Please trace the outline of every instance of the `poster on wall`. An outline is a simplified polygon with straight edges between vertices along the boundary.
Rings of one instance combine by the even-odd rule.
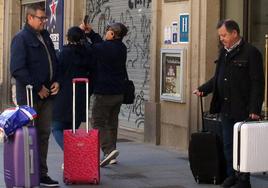
[[[182,43],[188,43],[189,41],[189,15],[188,13],[184,13],[179,15],[180,29],[180,33],[179,42]]]
[[[169,93],[174,94],[179,93],[179,89],[178,89],[180,85],[179,80],[180,74],[179,76],[180,62],[180,57],[178,56],[174,56],[170,54],[171,55],[166,55],[165,60],[166,66],[165,64],[166,69],[165,86],[165,93]]]
[[[179,102],[183,103],[184,101],[184,75],[183,77],[185,58],[185,49],[180,48],[178,49],[161,49],[161,99],[164,100]]]
[[[48,17],[47,25],[47,29],[50,33],[50,36],[53,42],[55,49],[56,50],[60,50],[63,45],[63,25],[64,7],[64,0],[46,0],[46,13]]]

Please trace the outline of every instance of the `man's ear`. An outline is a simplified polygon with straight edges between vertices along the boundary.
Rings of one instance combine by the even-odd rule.
[[[113,31],[112,30],[111,34],[114,39],[115,37],[115,35]]]
[[[29,13],[27,16],[27,21],[29,21],[33,19],[31,15]]]

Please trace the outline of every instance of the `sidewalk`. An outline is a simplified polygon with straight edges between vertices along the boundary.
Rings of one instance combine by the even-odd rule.
[[[217,188],[221,186],[207,185],[200,185],[196,184],[190,171],[187,156],[185,153],[174,151],[160,146],[156,146],[148,144],[133,142],[126,139],[119,139],[118,148],[120,150],[120,154],[118,158],[119,163],[116,165],[109,166],[105,168],[101,168],[101,181],[100,185],[72,185],[66,186],[62,181],[62,171],[61,167],[63,156],[59,148],[56,144],[53,137],[51,137],[48,160],[49,168],[49,175],[60,182],[60,187],[77,188],[91,187],[92,188]],[[268,175],[256,174],[252,176],[252,188],[268,188]],[[3,144],[0,144],[0,188],[5,188],[3,173]]]

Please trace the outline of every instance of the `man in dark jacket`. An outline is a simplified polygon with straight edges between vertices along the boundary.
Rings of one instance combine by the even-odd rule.
[[[127,74],[126,69],[127,49],[125,45],[122,41],[128,30],[127,30],[126,26],[121,23],[113,23],[108,25],[105,36],[106,41],[103,41],[99,35],[93,31],[89,25],[85,26],[83,24],[79,26],[87,32],[87,37],[89,37],[93,43],[92,48],[92,54],[93,58],[92,63],[94,61],[92,78],[93,80],[93,96],[92,119],[92,126],[100,130],[100,137],[101,147],[104,154],[104,157],[100,164],[101,168],[107,165],[116,163],[115,158],[120,154],[116,147],[118,126],[118,117],[123,100],[124,86]]]
[[[262,56],[258,49],[246,42],[240,36],[240,32],[238,24],[235,21],[227,19],[219,22],[217,27],[220,40],[223,45],[218,58],[214,77],[206,83],[193,92],[199,96],[205,96],[212,92],[213,94],[210,109],[210,113],[220,113],[221,120],[223,128],[223,133],[224,151],[227,164],[227,174],[228,176],[223,183],[222,186],[227,188],[228,187],[234,186],[234,188],[251,188],[249,173],[244,173],[236,174],[233,168],[233,127],[236,122],[242,121],[248,119],[258,120],[260,117],[264,95],[264,77]]]
[[[48,31],[43,28],[47,19],[44,9],[41,5],[38,4],[28,5],[26,12],[26,23],[23,29],[13,38],[11,46],[11,62],[10,66],[11,74],[16,80],[16,95],[18,104],[21,105],[26,104],[26,91],[25,86],[29,84],[33,86],[33,91],[34,107],[38,114],[38,118],[35,123],[37,129],[37,133],[40,155],[40,184],[44,186],[58,186],[58,182],[53,180],[47,175],[48,171],[47,164],[47,156],[50,132],[51,132],[51,108],[52,106],[51,95],[56,95],[59,89],[59,85],[57,81],[57,67],[56,56],[53,44],[50,38]]]

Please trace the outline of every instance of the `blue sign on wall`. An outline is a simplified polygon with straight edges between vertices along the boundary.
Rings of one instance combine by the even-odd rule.
[[[180,35],[179,39],[180,39],[179,41],[183,43],[184,42],[189,42],[189,14],[181,14],[179,15],[180,25]]]
[[[64,0],[46,0],[46,13],[48,17],[47,28],[47,29],[50,33],[50,36],[54,44],[55,50],[58,50],[62,48],[63,44],[63,25],[64,7]]]

